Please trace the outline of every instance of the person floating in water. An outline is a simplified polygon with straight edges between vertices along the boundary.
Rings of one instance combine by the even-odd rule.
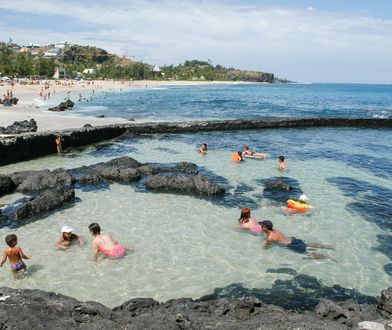
[[[94,236],[94,239],[92,243],[93,253],[93,261],[97,261],[99,254],[103,254],[109,257],[113,258],[117,258],[126,255],[127,249],[120,245],[117,241],[113,239],[111,235],[106,233],[101,233],[101,229],[98,223],[92,223],[88,227],[92,236]]]
[[[288,166],[287,165],[285,162],[285,157],[283,156],[279,156],[278,159],[278,164],[279,162],[278,169],[284,171],[282,170],[286,170]]]
[[[270,247],[274,243],[284,246],[293,251],[298,253],[305,254],[310,258],[315,259],[325,259],[329,258],[335,261],[337,261],[327,256],[320,254],[308,251],[308,250],[313,249],[333,249],[332,246],[315,243],[307,244],[303,241],[294,237],[288,237],[282,234],[280,231],[273,229],[273,224],[270,220],[266,220],[258,223],[260,224],[262,230],[266,235],[266,242],[264,248],[266,249]]]
[[[246,229],[250,232],[257,235],[261,233],[262,231],[261,226],[257,221],[257,220],[252,217],[251,216],[251,212],[249,208],[243,208],[241,211],[240,219],[238,221],[240,228]]]
[[[268,155],[264,153],[261,153],[255,152],[249,149],[249,146],[245,145],[244,147],[243,145],[242,155],[247,156],[251,156],[259,158],[267,158]]]
[[[232,156],[232,160],[236,162],[243,162],[244,160],[242,156],[242,152],[240,151],[233,153]]]
[[[84,238],[73,233],[73,229],[71,227],[67,226],[63,226],[61,229],[61,236],[56,242],[56,247],[59,249],[68,249],[71,245],[71,244],[75,242],[79,243],[80,246],[84,243],[83,239]]]
[[[62,143],[63,139],[62,139],[61,135],[57,135],[55,141],[57,149],[57,153],[60,154],[64,153],[63,152]]]
[[[208,150],[207,144],[205,143],[203,143],[198,150],[199,153],[202,154],[206,154]]]
[[[25,271],[27,267],[25,263],[24,263],[22,259],[30,259],[30,257],[26,256],[23,252],[21,248],[17,246],[17,236],[13,234],[11,234],[6,236],[5,240],[9,248],[4,251],[3,257],[0,263],[1,268],[6,261],[8,256],[11,266],[11,270],[14,275],[15,276],[20,270],[24,270]]]
[[[308,198],[305,194],[302,194],[298,199],[298,201],[297,201],[290,199],[287,201],[288,211],[291,212],[299,212],[304,213],[314,208],[312,205],[308,204],[309,199]]]

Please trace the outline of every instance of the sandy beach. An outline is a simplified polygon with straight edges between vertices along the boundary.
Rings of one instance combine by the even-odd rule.
[[[17,83],[13,86],[6,84],[0,85],[0,96],[12,90],[13,96],[19,99],[18,104],[11,107],[5,107],[0,104],[0,126],[7,126],[16,121],[28,120],[32,118],[36,120],[38,127],[38,131],[54,131],[58,130],[83,127],[86,123],[96,126],[130,123],[128,119],[109,116],[102,118],[83,116],[72,116],[68,110],[66,114],[62,112],[54,112],[48,111],[48,108],[58,104],[68,97],[75,101],[80,97],[87,98],[91,97],[92,93],[113,92],[119,92],[137,88],[150,88],[162,85],[184,85],[215,84],[219,83],[226,84],[238,84],[238,82],[167,81],[120,81],[116,80],[98,81],[71,81],[67,83],[60,83],[49,79],[49,89],[43,90],[44,84],[34,85],[22,85]]]

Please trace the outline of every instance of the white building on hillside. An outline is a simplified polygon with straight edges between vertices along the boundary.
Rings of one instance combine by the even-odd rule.
[[[96,73],[95,69],[91,68],[87,68],[83,70],[83,74],[87,74],[94,75]]]
[[[68,45],[70,44],[66,41],[62,41],[58,43],[54,46],[56,47],[54,48],[63,49]]]

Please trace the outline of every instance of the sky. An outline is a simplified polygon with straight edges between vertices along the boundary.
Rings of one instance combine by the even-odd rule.
[[[300,82],[373,83],[383,83],[392,84],[392,0],[245,0],[241,1],[227,0],[161,0],[157,1],[139,0],[66,0],[0,0],[0,41],[8,41],[10,37],[19,44],[36,43],[43,45],[62,41],[100,47],[112,52],[154,65],[178,64],[191,59],[210,60],[215,64],[242,69],[271,72],[280,77]]]

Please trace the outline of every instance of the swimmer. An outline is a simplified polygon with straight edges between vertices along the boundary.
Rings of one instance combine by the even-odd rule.
[[[278,159],[279,164],[278,169],[284,171],[282,170],[286,170],[287,168],[287,164],[285,162],[285,157],[283,156],[279,156]]]
[[[264,153],[258,153],[253,151],[248,148],[250,147],[246,145],[244,146],[243,147],[242,154],[244,155],[257,157],[262,158],[267,158],[268,155]]]
[[[337,261],[325,255],[307,251],[310,249],[333,249],[332,246],[315,243],[307,244],[303,241],[294,237],[287,237],[277,230],[274,230],[272,222],[268,220],[259,222],[259,224],[263,232],[267,235],[265,244],[264,249],[268,248],[274,243],[284,246],[293,251],[298,253],[305,254],[310,258],[315,259],[326,259],[328,258]]]
[[[78,244],[81,245],[84,243],[83,239],[84,238],[73,233],[73,229],[71,227],[67,226],[63,226],[61,229],[61,233],[62,233],[61,237],[56,241],[56,247],[59,249],[68,249],[71,245],[74,242],[80,243]]]
[[[297,201],[290,199],[287,202],[287,211],[291,213],[295,213],[299,212],[303,213],[308,211],[314,208],[312,205],[308,204],[309,199],[308,198],[305,194],[302,194],[297,200]]]
[[[261,226],[257,221],[257,220],[252,217],[251,216],[251,212],[249,208],[243,208],[241,211],[240,219],[238,221],[240,228],[246,229],[250,232],[254,234],[259,235],[262,231]]]
[[[125,255],[127,250],[127,249],[120,245],[117,241],[113,239],[111,235],[106,233],[101,233],[101,229],[98,223],[92,223],[88,227],[92,236],[94,236],[94,239],[92,243],[93,253],[93,261],[97,261],[99,254],[103,254],[109,257],[113,258],[117,258]]]
[[[11,234],[6,236],[5,240],[6,242],[9,247],[8,249],[4,251],[3,257],[0,263],[1,268],[6,261],[8,256],[11,266],[11,270],[14,275],[14,276],[21,270],[25,271],[27,267],[25,263],[24,263],[22,259],[30,259],[30,257],[26,256],[23,252],[21,248],[16,246],[17,244],[17,236],[13,234]]]
[[[242,156],[242,152],[240,151],[237,152],[232,154],[232,159],[233,161],[237,161],[244,162],[244,160]]]
[[[199,153],[202,154],[206,154],[208,150],[207,144],[205,143],[203,143],[198,150]]]

